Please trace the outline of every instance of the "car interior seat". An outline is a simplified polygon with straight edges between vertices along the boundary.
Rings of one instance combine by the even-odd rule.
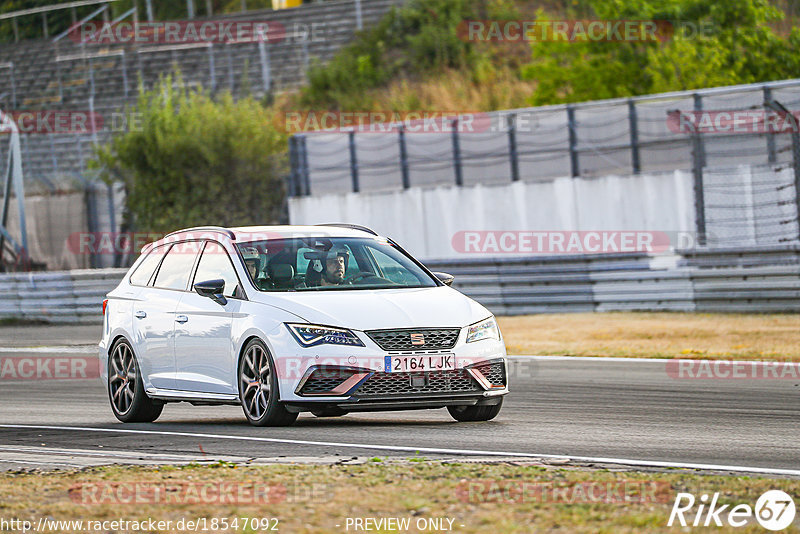
[[[279,254],[270,259],[267,268],[268,281],[274,289],[289,289],[294,288],[295,269],[291,262],[291,256],[287,254]]]

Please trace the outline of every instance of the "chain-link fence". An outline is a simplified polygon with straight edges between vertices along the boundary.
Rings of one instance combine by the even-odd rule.
[[[800,98],[800,79],[633,98],[487,113],[453,115],[443,127],[442,121],[411,120],[430,112],[406,113],[404,119],[380,129],[371,124],[295,135],[291,142],[292,177],[291,194],[298,196],[401,190],[413,187],[489,185],[523,181],[548,181],[561,177],[628,176],[678,170],[693,170],[695,183],[695,211],[699,244],[722,246],[745,243],[774,244],[798,240],[797,168],[800,164],[797,121]],[[726,178],[741,166],[749,167],[746,180]]]
[[[49,270],[123,266],[127,258],[101,251],[93,244],[81,247],[81,241],[93,235],[112,235],[119,231],[123,208],[124,195],[120,184],[109,185],[99,179],[96,172],[87,169],[86,164],[93,156],[94,141],[91,136],[44,135],[31,134],[20,136],[21,165],[24,177],[24,219],[26,226],[27,249],[26,253],[28,265],[16,265],[8,254],[3,259],[4,268],[12,270],[33,268]],[[15,200],[8,202],[5,225],[10,235],[21,236],[19,206]],[[8,160],[9,142],[8,135],[0,135],[0,162],[4,167]],[[18,191],[9,188],[11,199],[16,199]],[[4,191],[0,191],[0,204],[4,204]]]
[[[314,3],[297,9],[259,10],[194,19],[192,14],[182,22],[189,27],[215,21],[229,30],[207,40],[189,36],[176,43],[144,31],[144,39],[92,40],[85,42],[75,33],[5,44],[0,49],[0,109],[10,114],[20,125],[29,255],[34,268],[52,269],[115,266],[129,260],[126,255],[84,252],[95,247],[83,247],[76,253],[70,236],[113,235],[122,229],[122,193],[119,186],[109,187],[87,168],[95,146],[107,142],[113,134],[135,127],[124,120],[123,108],[136,103],[140,87],[151,89],[164,75],[180,71],[185,87],[201,87],[213,94],[228,91],[236,97],[247,96],[269,98],[273,92],[290,89],[305,83],[307,70],[314,61],[326,62],[362,28],[374,24],[401,0],[349,0]],[[280,38],[265,41],[241,30],[268,21]],[[9,207],[8,230],[18,237],[16,202]],[[96,24],[109,21],[98,10],[77,22]],[[0,166],[4,166],[8,156],[7,140],[0,133]],[[133,8],[114,20],[136,20]],[[140,21],[147,13],[138,12]]]
[[[706,168],[703,174],[703,188],[704,214],[708,245],[713,247],[733,244],[748,246],[797,242],[799,236],[796,186],[792,169],[788,166],[744,166],[740,169]]]

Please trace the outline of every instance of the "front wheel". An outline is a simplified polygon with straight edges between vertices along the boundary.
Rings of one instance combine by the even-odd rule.
[[[258,339],[252,339],[246,346],[242,357],[239,363],[239,394],[244,413],[250,423],[256,426],[287,426],[293,424],[297,418],[299,414],[289,412],[279,401],[278,381],[274,364],[264,343]]]
[[[461,406],[447,406],[448,411],[453,418],[460,422],[467,422],[488,421],[496,417],[499,413],[502,407],[503,400],[501,398],[498,403],[493,405]]]
[[[108,387],[109,397],[113,413],[117,419],[123,422],[153,422],[159,417],[163,409],[164,404],[151,399],[146,395],[138,365],[131,346],[126,340],[122,339],[113,346],[108,366]]]

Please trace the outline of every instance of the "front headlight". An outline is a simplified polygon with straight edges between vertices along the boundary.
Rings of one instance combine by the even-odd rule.
[[[485,339],[492,339],[499,340],[500,338],[499,330],[494,317],[491,317],[468,327],[466,342],[467,343]]]
[[[307,324],[298,324],[286,323],[287,328],[300,345],[304,347],[311,347],[323,344],[343,345],[354,346],[365,346],[357,336],[350,330],[319,325]]]

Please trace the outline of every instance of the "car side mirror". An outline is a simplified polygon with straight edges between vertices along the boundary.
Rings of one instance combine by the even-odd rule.
[[[227,299],[223,294],[225,283],[224,279],[215,279],[206,281],[195,283],[194,288],[199,295],[210,298],[221,305],[227,304]]]
[[[443,283],[448,286],[451,286],[454,280],[454,276],[450,274],[442,272],[434,272],[431,274],[433,274]]]

